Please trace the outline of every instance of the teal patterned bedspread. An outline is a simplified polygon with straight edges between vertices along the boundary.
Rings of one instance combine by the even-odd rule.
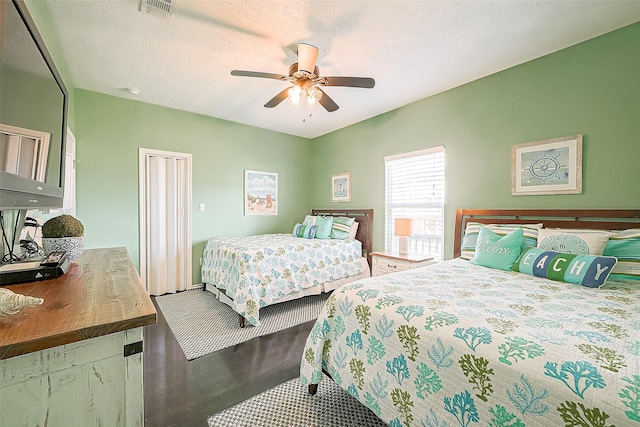
[[[210,284],[224,290],[229,297],[233,299],[234,310],[240,314],[253,326],[259,326],[259,308],[269,305],[275,301],[295,292],[327,282],[362,274],[363,268],[361,263],[362,245],[360,241],[353,239],[338,240],[310,239],[299,238],[288,234],[267,234],[263,235],[210,239],[205,246],[201,270],[203,283]]]
[[[391,426],[640,426],[640,283],[608,282],[598,290],[517,273],[484,268],[459,258],[418,269],[365,279],[345,285],[332,293],[307,340],[301,364],[301,380],[303,384],[319,383],[323,367],[337,383]]]

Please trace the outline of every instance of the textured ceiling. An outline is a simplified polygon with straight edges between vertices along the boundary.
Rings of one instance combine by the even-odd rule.
[[[173,14],[168,22],[141,12],[139,0],[46,0],[75,87],[160,105],[308,138],[314,138],[438,93],[636,22],[640,20],[640,1],[557,0],[415,1],[272,1],[256,0],[234,1],[172,0]],[[287,74],[289,65],[296,62],[295,49],[301,41],[319,47],[318,66],[322,76],[372,76],[377,83],[373,89],[329,87],[324,89],[341,108],[330,114],[319,106],[312,111],[312,117],[284,102],[272,109],[263,108],[264,104],[288,85],[285,81],[231,76],[229,71],[236,69]],[[135,97],[124,90],[130,87],[138,89],[141,93]]]

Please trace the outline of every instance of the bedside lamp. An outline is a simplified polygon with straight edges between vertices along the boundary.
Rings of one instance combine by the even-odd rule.
[[[413,220],[409,218],[396,218],[395,221],[395,229],[394,234],[399,237],[399,255],[408,255],[408,238],[413,235]]]

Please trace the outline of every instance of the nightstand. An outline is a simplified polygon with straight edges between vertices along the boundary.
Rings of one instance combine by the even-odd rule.
[[[372,276],[378,276],[394,272],[407,270],[425,266],[434,263],[433,257],[417,254],[399,255],[398,253],[386,252],[372,252]]]

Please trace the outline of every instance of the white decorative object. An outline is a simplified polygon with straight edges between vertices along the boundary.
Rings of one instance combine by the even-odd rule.
[[[42,244],[44,251],[47,256],[52,252],[61,251],[66,251],[70,263],[75,261],[82,253],[84,248],[84,236],[79,237],[42,238]]]
[[[18,313],[21,309],[36,306],[41,304],[45,301],[41,298],[39,298],[17,294],[5,288],[0,288],[0,314],[5,314],[9,315]]]

